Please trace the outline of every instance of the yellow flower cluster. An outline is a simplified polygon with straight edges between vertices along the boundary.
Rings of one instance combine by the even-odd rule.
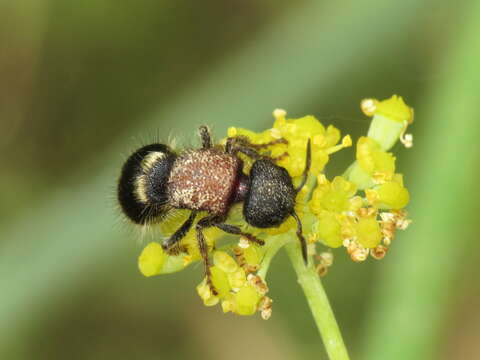
[[[303,172],[306,160],[306,153],[307,141],[311,139],[312,156],[311,174],[317,174],[322,171],[329,160],[329,155],[344,148],[352,145],[351,137],[347,135],[343,138],[340,144],[338,144],[341,138],[340,131],[331,125],[326,128],[314,117],[309,115],[298,119],[286,119],[286,111],[278,109],[273,112],[275,120],[272,128],[260,133],[255,133],[246,129],[231,127],[228,130],[228,137],[245,136],[254,144],[273,144],[266,147],[272,158],[277,159],[277,164],[287,169],[290,175],[295,178],[300,176]],[[286,142],[278,142],[281,139]]]
[[[260,261],[259,255],[257,249],[252,245],[243,250],[237,247],[236,252],[240,264],[227,253],[223,251],[214,251],[213,256],[214,266],[211,267],[211,277],[213,285],[217,291],[216,296],[212,293],[210,287],[207,283],[206,278],[197,286],[197,292],[206,306],[213,306],[221,302],[221,306],[224,313],[228,312],[232,312],[239,315],[252,315],[259,310],[263,318],[268,319],[271,314],[271,300],[265,295],[268,291],[268,287],[260,276],[250,273],[251,268],[258,269]]]
[[[365,115],[372,117],[368,134],[359,138],[356,144],[356,159],[344,174],[329,179],[322,173],[332,154],[353,144],[349,134],[341,138],[340,131],[331,125],[326,127],[312,115],[294,119],[286,119],[286,111],[277,109],[273,113],[275,120],[272,128],[259,133],[231,126],[228,130],[228,137],[245,136],[263,154],[270,157],[279,165],[287,169],[294,182],[299,183],[305,166],[307,141],[311,141],[311,169],[307,184],[297,196],[295,210],[302,221],[304,234],[309,243],[309,254],[315,253],[318,243],[331,248],[345,247],[352,260],[356,262],[364,261],[370,256],[377,260],[384,257],[398,229],[404,230],[410,222],[404,209],[409,201],[410,195],[403,182],[403,175],[396,172],[396,158],[389,151],[398,140],[408,147],[412,146],[413,136],[405,133],[408,126],[413,120],[413,110],[405,104],[402,98],[395,95],[385,100],[367,99],[362,101],[361,108]],[[205,305],[210,306],[221,304],[223,311],[243,315],[251,315],[259,311],[264,319],[270,318],[272,300],[266,296],[268,288],[263,278],[269,263],[264,260],[271,236],[280,234],[294,238],[296,226],[294,219],[290,218],[277,228],[267,229],[250,228],[239,215],[239,209],[233,209],[229,220],[266,241],[267,245],[263,248],[249,244],[245,239],[240,239],[239,245],[232,248],[234,258],[225,251],[214,250],[216,241],[222,234],[217,228],[209,228],[204,232],[210,250],[213,254],[212,281],[218,294],[213,294],[205,278],[196,288]],[[186,237],[181,240],[177,255],[167,255],[158,243],[154,242],[147,245],[139,258],[139,269],[145,277],[177,271],[200,258],[194,230],[190,230]],[[180,211],[173,216],[158,224],[163,235],[170,236],[186,218],[189,213]],[[332,263],[333,255],[328,251],[316,257],[321,260],[317,267],[323,276]],[[249,171],[251,160],[245,156],[245,171]]]
[[[357,189],[356,185],[339,176],[335,177],[333,181],[329,182],[323,174],[317,177],[317,186],[313,193],[309,204],[311,210],[319,220],[313,224],[312,233],[314,239],[319,239],[326,245],[333,248],[339,247],[343,244],[345,229],[351,224],[347,215],[356,211],[363,205],[363,201],[359,196],[355,196]]]

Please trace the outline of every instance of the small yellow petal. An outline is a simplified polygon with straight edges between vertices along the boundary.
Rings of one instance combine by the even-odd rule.
[[[231,288],[230,285],[228,278],[227,273],[222,270],[218,267],[213,265],[210,269],[211,273],[211,277],[213,285],[217,291],[218,293],[218,297],[222,298],[228,294]]]
[[[247,264],[252,266],[259,265],[262,259],[264,250],[255,245],[252,244],[252,245],[245,249],[244,250],[244,257]]]
[[[379,224],[374,217],[366,217],[364,218],[360,218],[356,225],[356,229],[357,240],[359,244],[366,248],[374,248],[381,243],[382,236],[381,229]]]
[[[155,242],[151,242],[144,248],[138,260],[138,264],[140,271],[144,276],[148,277],[160,274],[161,272],[167,256],[163,250],[160,244]]]
[[[228,279],[230,286],[233,290],[242,288],[245,284],[247,280],[245,270],[242,268],[238,268],[235,272],[229,273],[228,274]]]
[[[342,230],[341,225],[337,218],[335,214],[328,212],[324,212],[317,222],[312,226],[312,231],[315,232],[322,242],[326,245],[333,248],[337,248],[341,246],[343,241],[342,234]]]
[[[390,119],[399,122],[405,122],[409,123],[413,122],[413,110],[406,105],[402,97],[395,95],[394,94],[391,98],[381,101],[376,104],[375,114],[378,114]]]
[[[392,177],[395,170],[395,157],[390,153],[388,153],[381,149],[379,144],[374,140],[368,137],[360,137],[357,143],[357,148],[356,157],[362,169],[366,172],[371,175],[378,173],[386,174]]]
[[[383,184],[376,190],[378,194],[378,203],[380,204],[380,208],[393,209],[401,209],[405,207],[408,203],[410,198],[408,190],[400,184],[394,181],[390,181]]]
[[[219,299],[217,296],[213,295],[209,286],[206,282],[205,278],[196,288],[198,294],[203,301],[205,306],[212,306],[216,305],[219,301]]]
[[[357,189],[356,185],[353,183],[338,175],[330,184],[327,180],[322,178],[318,185],[314,191],[310,203],[311,210],[318,216],[324,210],[340,213],[342,212],[351,210],[351,205],[350,198],[356,193]]]
[[[258,303],[260,299],[260,295],[252,285],[246,285],[240,289],[235,295],[235,312],[240,315],[253,315],[257,310]]]
[[[214,264],[223,271],[227,273],[231,273],[236,271],[239,267],[235,260],[227,253],[223,251],[215,251],[213,256]]]

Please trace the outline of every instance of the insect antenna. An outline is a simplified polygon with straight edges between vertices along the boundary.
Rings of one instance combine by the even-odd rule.
[[[303,187],[306,183],[308,177],[308,173],[310,169],[311,163],[311,142],[309,138],[307,142],[306,157],[306,162],[304,170],[302,176],[302,180],[298,187],[295,190],[297,194]]]

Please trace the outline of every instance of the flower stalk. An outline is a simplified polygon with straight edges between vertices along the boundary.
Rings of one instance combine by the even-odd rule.
[[[304,293],[313,316],[315,322],[323,341],[326,350],[330,360],[348,360],[349,356],[346,348],[338,325],[323,286],[317,272],[311,265],[305,266],[298,243],[290,242],[285,247],[290,260],[298,277],[298,282]]]

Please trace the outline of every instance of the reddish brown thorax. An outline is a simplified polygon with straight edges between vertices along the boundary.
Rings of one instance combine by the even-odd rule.
[[[183,152],[174,162],[168,181],[168,193],[170,205],[177,208],[187,208],[193,210],[202,210],[217,214],[225,214],[231,204],[231,200],[238,185],[238,177],[241,172],[241,160],[216,148],[210,148]]]

